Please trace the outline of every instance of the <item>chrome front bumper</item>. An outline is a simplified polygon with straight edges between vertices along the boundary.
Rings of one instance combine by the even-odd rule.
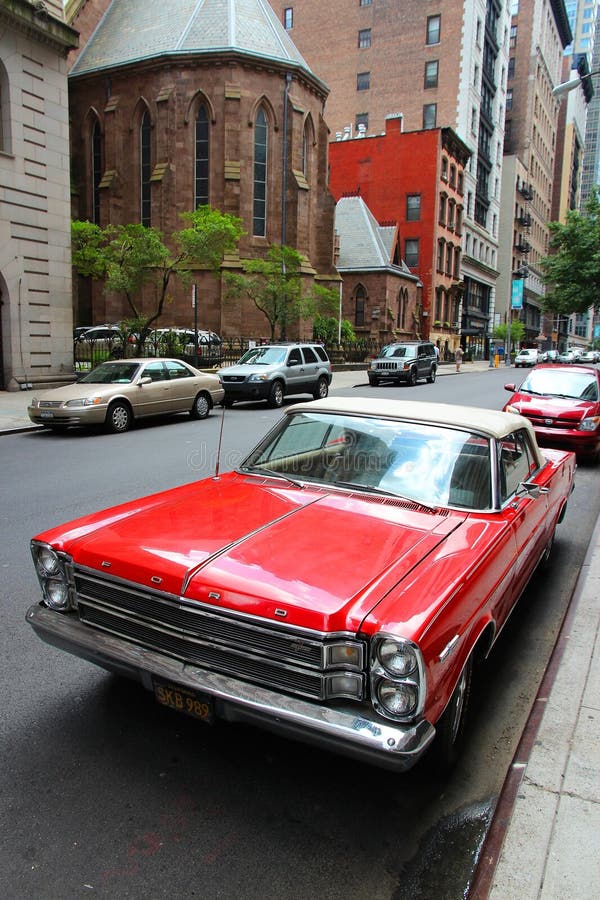
[[[29,608],[26,619],[43,641],[118,674],[140,681],[146,689],[153,690],[152,676],[210,695],[214,699],[215,715],[228,721],[250,724],[391,770],[404,771],[415,765],[435,736],[435,728],[425,719],[412,725],[402,725],[384,721],[363,706],[352,708],[351,703],[332,707],[286,695],[197,667],[93,629],[81,623],[74,615],[58,613],[36,603]]]

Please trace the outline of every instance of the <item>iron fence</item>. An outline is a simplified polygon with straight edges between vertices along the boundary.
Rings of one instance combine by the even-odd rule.
[[[147,357],[161,357],[178,358],[202,369],[218,367],[236,363],[248,348],[258,343],[269,343],[241,337],[213,340],[204,340],[198,343],[198,352],[193,341],[183,340],[177,336],[149,336],[141,349],[135,335],[124,332],[107,337],[86,339],[84,334],[74,341],[74,364],[76,373],[87,371],[108,359]],[[360,339],[356,341],[334,342],[325,342],[325,347],[333,364],[360,363],[377,354],[381,345],[375,340]]]

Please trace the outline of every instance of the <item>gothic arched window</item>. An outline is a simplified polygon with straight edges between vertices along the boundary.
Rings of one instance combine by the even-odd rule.
[[[267,184],[268,169],[267,165],[268,145],[268,122],[262,106],[258,111],[255,121],[254,134],[254,188],[253,211],[253,235],[266,237],[266,218]]]
[[[195,140],[194,203],[194,208],[209,204],[209,121],[206,109],[202,104],[198,110],[195,123]]]
[[[143,114],[140,125],[140,216],[141,224],[147,227],[151,227],[151,176],[152,172],[151,159],[151,126],[150,117],[147,109]]]

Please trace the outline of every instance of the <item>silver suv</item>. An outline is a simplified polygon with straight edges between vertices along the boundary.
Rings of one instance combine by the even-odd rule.
[[[235,365],[219,369],[218,373],[225,391],[224,406],[230,406],[236,401],[266,399],[271,407],[281,407],[285,395],[309,393],[317,400],[327,397],[332,378],[331,364],[323,346],[312,343],[262,345],[249,349]]]
[[[433,383],[436,378],[438,362],[433,343],[422,341],[405,341],[387,345],[383,347],[378,358],[371,361],[368,372],[369,383],[373,386],[378,385],[380,381],[389,380],[406,383],[412,386],[421,378],[425,378],[428,382]]]

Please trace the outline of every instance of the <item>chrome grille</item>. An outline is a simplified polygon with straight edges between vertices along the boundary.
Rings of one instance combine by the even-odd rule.
[[[327,643],[334,639],[348,640],[348,635],[312,636],[305,633],[262,623],[195,603],[183,603],[178,597],[157,592],[77,568],[74,573],[80,621],[90,626],[184,661],[259,684],[315,699],[325,699],[325,654]]]
[[[380,370],[393,371],[397,371],[398,367],[398,362],[383,362],[377,361],[377,369]]]
[[[59,408],[63,406],[63,401],[49,400],[40,400],[38,404],[39,408]]]

